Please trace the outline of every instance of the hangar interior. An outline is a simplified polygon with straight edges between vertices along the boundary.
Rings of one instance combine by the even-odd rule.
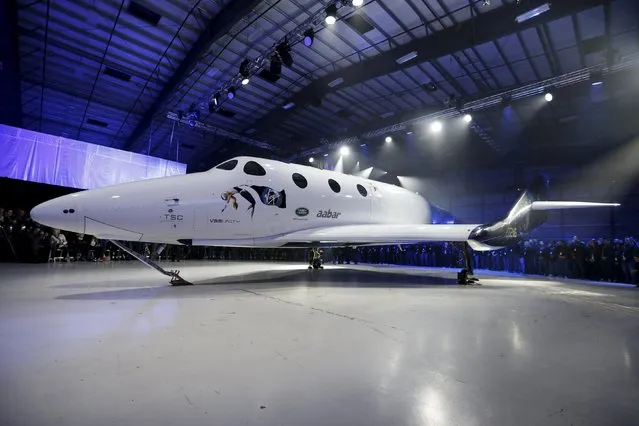
[[[31,138],[94,146],[94,150],[144,156],[163,167],[186,167],[186,173],[202,172],[235,156],[251,156],[297,163],[394,184],[418,193],[461,223],[488,223],[502,217],[536,175],[549,179],[551,198],[621,203],[620,208],[556,213],[529,237],[538,241],[606,239],[637,247],[639,199],[639,7],[636,0],[108,0],[4,0],[0,5],[0,122]],[[530,424],[639,424],[639,348],[636,338],[639,300],[631,285],[631,268],[594,284],[562,272],[531,275],[523,257],[480,272],[483,287],[456,287],[457,264],[420,262],[420,249],[389,248],[387,260],[359,255],[359,265],[343,265],[343,253],[318,274],[298,269],[306,257],[217,251],[179,265],[196,285],[191,288],[170,289],[160,276],[132,262],[17,264],[13,245],[0,264],[0,379],[10,387],[0,403],[0,423],[9,425],[134,423],[139,424],[329,424],[493,425]],[[9,149],[0,160],[1,219],[8,209],[28,209],[45,200],[88,187],[63,187],[44,170],[38,183],[24,182],[10,173]],[[77,154],[63,154],[55,164],[71,161]],[[99,160],[93,171],[112,167]]]

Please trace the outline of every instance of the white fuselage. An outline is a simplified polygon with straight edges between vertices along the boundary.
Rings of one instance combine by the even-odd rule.
[[[36,221],[55,228],[92,235],[105,239],[167,243],[187,240],[196,245],[258,246],[268,247],[286,245],[286,234],[308,229],[357,224],[418,224],[431,223],[431,215],[428,202],[419,195],[399,187],[345,174],[310,167],[251,157],[236,157],[237,165],[231,170],[214,168],[206,172],[141,181],[84,191],[55,199],[36,207],[31,213]],[[266,173],[255,173],[255,168],[244,168],[250,162],[257,163]],[[329,183],[330,178],[339,184],[339,192],[335,192]]]

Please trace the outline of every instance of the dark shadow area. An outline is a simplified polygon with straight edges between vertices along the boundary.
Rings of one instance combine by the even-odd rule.
[[[455,279],[451,277],[426,275],[417,273],[407,274],[403,271],[382,270],[378,271],[372,271],[355,269],[338,268],[321,270],[286,270],[260,271],[244,274],[233,275],[198,281],[194,281],[195,286],[177,287],[171,287],[168,283],[164,286],[150,287],[143,287],[135,289],[113,290],[60,296],[55,299],[64,300],[98,300],[176,298],[212,297],[218,294],[257,292],[272,289],[303,287],[382,288],[432,288],[437,287],[456,288],[469,286],[458,286]],[[163,278],[158,275],[158,283],[163,282]],[[73,289],[80,290],[79,286],[75,285]],[[487,288],[479,286],[470,286],[474,288]],[[56,288],[70,288],[63,285]],[[122,283],[117,285],[122,288]]]

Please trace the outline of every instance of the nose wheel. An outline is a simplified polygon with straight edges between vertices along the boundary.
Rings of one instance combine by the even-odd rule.
[[[180,286],[193,285],[193,284],[182,278],[179,270],[166,270],[156,263],[149,258],[147,258],[124,244],[123,242],[114,240],[109,241],[146,265],[152,268],[165,275],[170,277],[170,284],[173,286]]]

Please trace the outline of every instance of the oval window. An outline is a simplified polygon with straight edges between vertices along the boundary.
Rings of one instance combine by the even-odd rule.
[[[357,184],[357,189],[360,194],[364,197],[368,196],[367,195],[367,191],[365,187],[360,184]]]
[[[246,174],[256,176],[264,176],[266,173],[265,169],[258,163],[254,161],[248,161],[245,165],[243,169]]]
[[[303,189],[307,187],[308,185],[307,179],[302,175],[298,173],[294,173],[292,176],[293,181],[298,187]]]
[[[330,188],[334,191],[332,192],[338,193],[341,191],[341,187],[338,182],[332,179],[329,179],[328,181]]]

